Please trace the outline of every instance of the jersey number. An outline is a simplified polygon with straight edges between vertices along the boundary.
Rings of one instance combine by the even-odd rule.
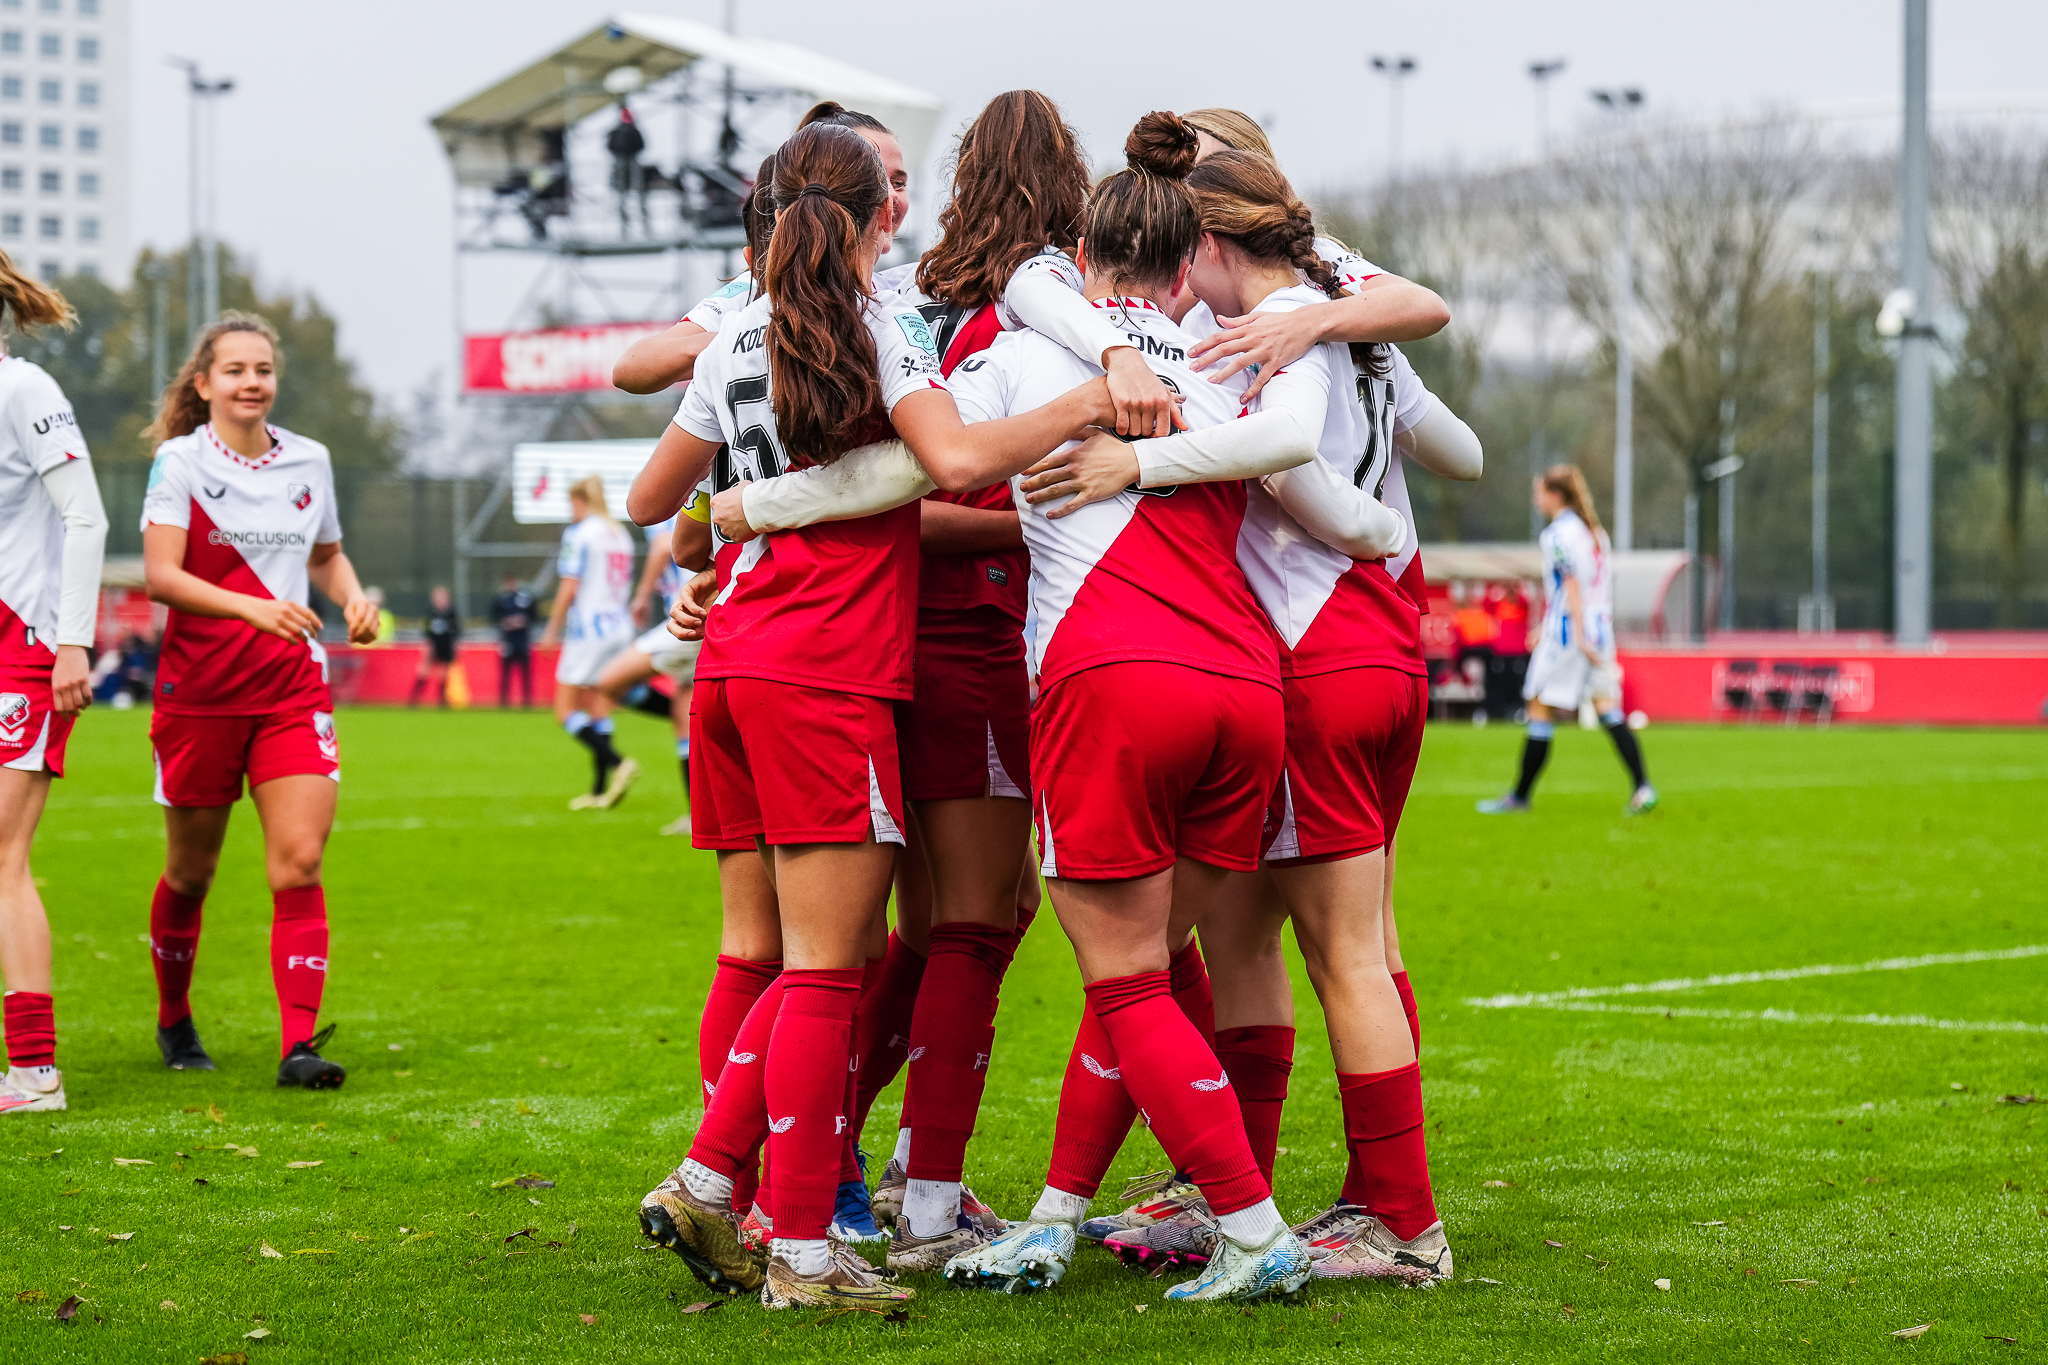
[[[1392,382],[1360,373],[1357,379],[1357,392],[1367,418],[1366,443],[1354,472],[1354,486],[1367,491],[1377,500],[1383,500],[1384,485],[1389,472],[1393,450],[1392,431],[1394,392]]]
[[[770,402],[768,377],[764,375],[734,379],[726,387],[726,404],[734,413],[735,425],[741,428],[731,445],[750,456],[752,478],[771,479],[784,472],[785,462],[768,426],[758,422],[752,425],[742,425],[746,420],[745,408],[751,405],[768,406]],[[772,407],[766,416],[767,422],[773,423]]]

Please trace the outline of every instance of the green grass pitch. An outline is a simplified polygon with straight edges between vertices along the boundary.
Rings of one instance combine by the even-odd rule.
[[[1533,815],[1489,820],[1471,813],[1511,772],[1518,731],[1432,727],[1403,833],[1398,914],[1422,1010],[1430,1153],[1459,1278],[1430,1292],[1317,1284],[1301,1306],[1179,1309],[1101,1253],[1086,1250],[1056,1293],[1013,1300],[922,1282],[909,1322],[764,1313],[750,1301],[687,1314],[705,1296],[673,1255],[644,1249],[633,1214],[638,1197],[683,1155],[699,1111],[693,1033],[717,936],[712,860],[654,832],[678,807],[666,730],[634,717],[621,732],[651,771],[618,812],[571,815],[585,756],[538,714],[350,712],[340,716],[347,780],[326,874],[334,931],[327,1013],[350,1081],[330,1096],[277,1091],[267,914],[253,809],[239,809],[207,916],[193,999],[219,1073],[167,1074],[155,1057],[146,906],[162,859],[143,713],[93,712],[82,723],[34,855],[56,931],[58,1016],[72,1109],[0,1120],[0,1360],[185,1362],[241,1350],[253,1361],[1057,1359],[1980,1361],[2048,1351],[2048,1108],[2001,1098],[2048,1092],[2048,957],[2014,957],[1496,1006],[1487,997],[2048,944],[2048,732],[1651,728],[1643,741],[1666,805],[1650,819],[1622,819],[1623,779],[1602,735],[1565,731]],[[1079,992],[1068,945],[1047,916],[1011,972],[970,1178],[999,1209],[1020,1214],[1040,1184]],[[1343,1167],[1327,1047],[1306,985],[1277,1195],[1297,1218],[1332,1197]],[[1144,1133],[1133,1136],[1108,1188],[1159,1159]],[[894,1094],[878,1106],[869,1146],[889,1145]],[[494,1188],[533,1171],[554,1189]]]

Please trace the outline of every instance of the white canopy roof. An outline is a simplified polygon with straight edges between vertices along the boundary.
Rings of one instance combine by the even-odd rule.
[[[686,18],[623,11],[539,60],[432,118],[462,185],[492,185],[514,167],[534,165],[539,156],[538,133],[594,114],[617,99],[605,89],[604,78],[615,69],[635,67],[649,84],[700,61],[732,66],[749,83],[794,91],[820,100],[829,99],[873,115],[896,132],[908,166],[921,165],[936,129],[942,105],[937,96],[778,40],[734,36]]]

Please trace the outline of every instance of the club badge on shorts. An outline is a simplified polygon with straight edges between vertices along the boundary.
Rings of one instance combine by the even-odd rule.
[[[313,726],[322,756],[328,760],[338,762],[338,740],[331,713],[321,712],[313,712],[312,717]]]
[[[27,725],[31,715],[31,703],[28,697],[18,692],[0,693],[0,744],[19,745],[25,737]]]

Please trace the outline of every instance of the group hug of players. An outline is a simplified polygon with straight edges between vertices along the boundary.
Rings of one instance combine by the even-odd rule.
[[[649,388],[689,384],[626,509],[643,527],[674,518],[675,638],[699,644],[687,742],[696,845],[717,850],[724,925],[699,1037],[704,1116],[684,1162],[641,1203],[640,1226],[719,1290],[760,1291],[765,1305],[894,1306],[907,1271],[1018,1293],[1056,1285],[1084,1239],[1141,1268],[1199,1267],[1169,1300],[1290,1296],[1313,1275],[1428,1283],[1452,1272],[1424,1153],[1418,1022],[1392,916],[1393,846],[1427,711],[1420,580],[1401,454],[1453,479],[1480,476],[1477,438],[1422,386],[1392,343],[1430,335],[1448,320],[1440,299],[1319,235],[1255,122],[1231,110],[1146,114],[1126,140],[1127,168],[1093,185],[1076,137],[1043,94],[1000,95],[962,134],[940,243],[913,266],[875,273],[908,209],[900,147],[878,120],[827,103],[763,164],[747,209],[749,271],[620,363]],[[352,640],[373,638],[376,616],[343,552],[326,450],[266,422],[278,385],[276,338],[260,319],[231,314],[205,332],[159,406],[143,531],[150,596],[170,608],[150,729],[169,852],[149,918],[164,1063],[210,1069],[187,999],[205,895],[244,782],[263,821],[282,1032],[279,1084],[331,1088],[345,1079],[314,1030],[328,961],[320,861],[335,809],[339,754],[309,583],[341,607]],[[0,1112],[61,1109],[47,928],[27,849],[86,685],[105,518],[67,402],[39,367],[7,357],[0,380],[0,940],[9,1063]],[[1040,903],[1042,877],[1087,984],[1042,1194],[1023,1221],[1001,1219],[963,1185],[1004,974]],[[1328,1023],[1350,1163],[1338,1199],[1292,1227],[1270,1185],[1295,1038],[1281,930],[1290,919]],[[1174,1162],[1132,1208],[1090,1219],[1100,1181],[1140,1117]],[[894,1153],[871,1194],[856,1143],[877,1093],[908,1069]],[[66,321],[62,299],[4,266],[0,298],[20,326]],[[1561,515],[1592,512],[1573,469],[1545,476]],[[885,1267],[851,1246],[886,1239]]]

